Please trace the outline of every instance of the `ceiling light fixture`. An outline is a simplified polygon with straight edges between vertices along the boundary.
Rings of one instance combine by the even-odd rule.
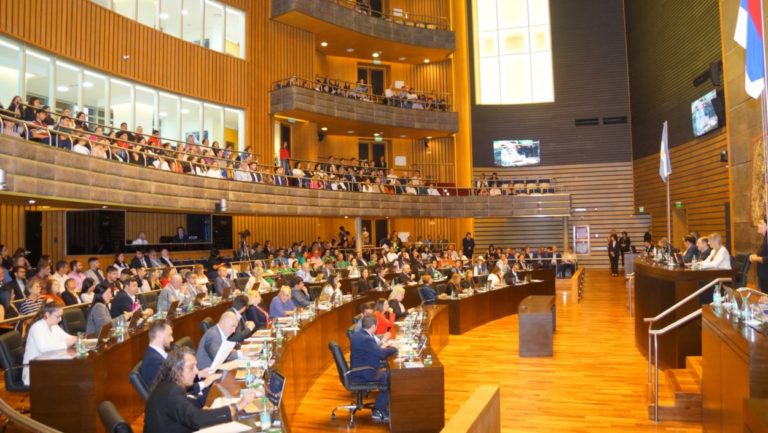
[[[321,127],[321,131],[326,132],[324,131],[328,131],[328,128],[326,127]]]
[[[32,199],[31,199],[27,202],[31,205],[36,204],[36,200]]]
[[[326,47],[328,46],[328,42],[324,41],[323,41],[320,43],[321,47]]]
[[[405,61],[407,58],[404,56],[402,56],[397,59],[400,61]]]
[[[373,58],[377,58],[381,55],[377,52],[373,52],[372,55]]]
[[[424,62],[426,64],[430,63],[430,61],[427,57],[426,59],[425,57]]]
[[[57,87],[57,91],[62,92],[67,92],[69,91],[69,87],[65,85],[62,85]]]
[[[348,130],[347,133],[349,134],[353,134],[356,132],[353,130]]]
[[[350,53],[354,52],[354,48],[348,48],[347,47],[346,52]]]

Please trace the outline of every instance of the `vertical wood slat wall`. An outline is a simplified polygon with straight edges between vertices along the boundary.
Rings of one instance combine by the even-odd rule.
[[[24,206],[0,203],[0,244],[6,245],[9,250],[9,254],[12,254],[16,248],[24,247],[25,237],[25,221],[24,212],[28,210],[35,210],[35,206]]]
[[[320,218],[314,217],[260,216],[233,216],[233,235],[234,241],[233,245],[237,245],[239,239],[238,233],[248,228],[251,233],[249,240],[250,245],[256,242],[262,243],[267,240],[271,240],[273,246],[281,246],[290,247],[293,242],[303,240],[310,244],[320,234],[323,225]]]
[[[718,231],[723,236],[726,229],[725,222],[725,203],[729,201],[728,168],[726,163],[720,162],[720,153],[727,148],[725,129],[710,135],[670,149],[672,172],[670,179],[670,196],[672,205],[680,200],[687,212],[688,231],[697,231],[703,235]],[[658,173],[659,163],[658,153],[634,161],[635,206],[644,206],[653,219],[653,236],[658,239],[666,236],[667,219],[666,214],[666,188]],[[676,239],[674,244],[679,245],[681,241]]]
[[[125,236],[126,242],[130,242],[138,237],[138,232],[144,232],[149,243],[160,243],[160,236],[174,236],[176,233],[176,228],[181,226],[188,230],[186,214],[166,213],[136,212],[126,212],[125,227]]]

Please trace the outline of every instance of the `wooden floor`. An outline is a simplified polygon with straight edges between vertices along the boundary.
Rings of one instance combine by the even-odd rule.
[[[438,357],[445,366],[446,420],[450,419],[479,384],[496,383],[501,385],[502,427],[505,432],[683,432],[700,433],[701,425],[676,422],[663,422],[657,425],[648,420],[645,392],[646,378],[646,361],[634,346],[632,322],[626,311],[626,291],[621,278],[611,278],[608,272],[588,270],[583,300],[579,305],[565,292],[557,291],[557,328],[554,341],[554,358],[518,358],[518,320],[516,315],[487,324],[461,336],[450,336],[450,342]],[[386,432],[386,426],[373,424],[369,412],[362,412],[357,418],[356,428],[347,428],[347,414],[342,412],[336,422],[329,419],[330,410],[337,405],[348,403],[350,395],[341,388],[335,368],[331,366],[317,381],[301,405],[299,423],[294,426],[293,432]],[[1,387],[0,395],[14,407],[29,405],[28,400],[12,394],[6,394]],[[143,431],[143,419],[131,420],[135,432]],[[558,289],[570,290],[570,280],[558,281]]]
[[[584,299],[578,304],[564,292],[557,291],[557,328],[554,341],[554,358],[518,358],[518,319],[516,315],[492,322],[463,335],[450,337],[450,342],[438,357],[445,366],[446,420],[450,419],[479,384],[500,383],[502,428],[506,432],[702,432],[700,424],[664,422],[657,425],[649,420],[645,393],[647,364],[634,345],[633,326],[626,309],[626,292],[622,278],[611,278],[608,271],[587,271]],[[348,416],[342,415],[335,421],[330,420],[330,411],[335,405],[349,403],[349,395],[341,387],[335,367],[330,367],[315,384],[300,407],[300,422],[295,429],[302,432],[350,431],[361,432],[385,432],[387,427],[374,424],[366,411],[358,416],[356,428],[347,429]],[[570,280],[558,281],[558,289],[570,290]]]

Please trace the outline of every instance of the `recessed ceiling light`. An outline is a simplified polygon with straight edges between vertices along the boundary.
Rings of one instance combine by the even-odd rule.
[[[352,134],[356,131],[352,130],[348,130],[347,132],[348,134]]]
[[[326,127],[321,127],[321,131],[326,131],[329,129]]]
[[[109,207],[105,205],[104,206],[103,204],[102,209],[106,209]]]
[[[354,48],[348,48],[347,47],[346,52],[350,53],[354,52]]]
[[[427,58],[425,58],[424,61],[424,63],[430,63],[430,60]]]
[[[373,58],[378,58],[380,54],[377,52],[373,52],[372,55]]]
[[[83,84],[83,88],[91,88],[93,87],[93,83],[89,81],[84,81]]]
[[[161,13],[159,16],[160,19],[163,20],[167,20],[169,17],[170,16],[166,13]]]
[[[328,46],[328,42],[324,41],[323,41],[320,43],[321,47],[326,47]]]
[[[432,136],[427,136],[426,139],[430,140],[431,138],[432,140]]]
[[[399,136],[401,137],[399,138],[407,138],[407,135],[403,134]]]
[[[405,61],[407,58],[404,56],[402,56],[397,59],[400,61]]]
[[[32,199],[31,199],[27,202],[30,204],[35,204],[36,202],[36,200]]]
[[[57,89],[60,92],[65,92],[69,91],[69,87],[65,85],[60,85],[62,86],[58,86]]]
[[[374,137],[378,137],[381,135],[378,133],[374,133],[374,135],[373,133]]]

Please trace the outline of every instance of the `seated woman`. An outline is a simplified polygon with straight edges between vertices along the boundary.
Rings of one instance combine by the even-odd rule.
[[[99,282],[89,277],[88,277],[83,280],[82,286],[80,292],[80,299],[82,303],[90,304],[93,299],[95,288]]]
[[[327,281],[322,290],[320,296],[319,294],[318,301],[321,303],[327,303],[340,302],[343,295],[341,288],[341,283],[334,277],[330,277]]]
[[[42,280],[35,278],[27,282],[27,289],[28,294],[26,299],[19,305],[19,310],[22,315],[25,315],[37,313],[43,305],[44,301],[42,294]]]
[[[111,322],[115,326],[118,322],[121,316],[112,318],[110,314],[110,305],[113,298],[111,283],[99,284],[95,289],[92,303],[88,310],[87,315],[86,334],[93,334],[98,333],[104,325]],[[127,312],[122,315],[125,319],[129,319],[133,313]]]
[[[59,350],[64,350],[76,343],[77,337],[68,334],[61,329],[58,324],[61,321],[63,305],[56,303],[48,303],[40,309],[32,322],[28,332],[23,361],[24,368],[22,374],[22,379],[25,385],[29,385],[30,381],[29,362],[46,353]]]
[[[474,276],[473,270],[470,268],[468,268],[465,273],[463,278],[460,283],[462,290],[473,289],[474,289],[475,285]]]
[[[405,293],[405,289],[400,285],[395,285],[392,289],[389,298],[388,303],[390,307],[395,315],[395,320],[399,320],[403,318],[408,315],[408,311],[402,303]]]
[[[357,283],[358,290],[358,294],[363,294],[367,292],[367,291],[371,289],[371,285],[368,279],[369,277],[369,271],[367,267],[363,267],[361,271],[359,271],[359,275]],[[352,269],[358,269],[360,268],[354,267]],[[350,278],[354,278],[351,275]]]
[[[375,334],[378,336],[382,336],[389,333],[391,338],[395,336],[395,322],[396,316],[393,309],[385,298],[378,298],[375,304],[374,311],[374,315],[377,319],[377,328]]]
[[[505,285],[504,284],[504,278],[501,269],[498,265],[495,265],[493,269],[489,275],[487,281],[491,288]]]
[[[460,273],[454,272],[451,276],[447,285],[444,293],[449,296],[456,296],[463,291],[461,284],[462,279]]]
[[[246,320],[254,323],[257,329],[262,329],[270,327],[270,320],[269,313],[264,308],[262,304],[262,298],[260,292],[257,290],[252,290],[248,292],[249,304],[245,312]]]
[[[4,287],[0,287],[0,321],[10,319],[16,317],[20,315],[14,304],[15,296],[15,292],[12,288],[7,286],[2,286]]]

